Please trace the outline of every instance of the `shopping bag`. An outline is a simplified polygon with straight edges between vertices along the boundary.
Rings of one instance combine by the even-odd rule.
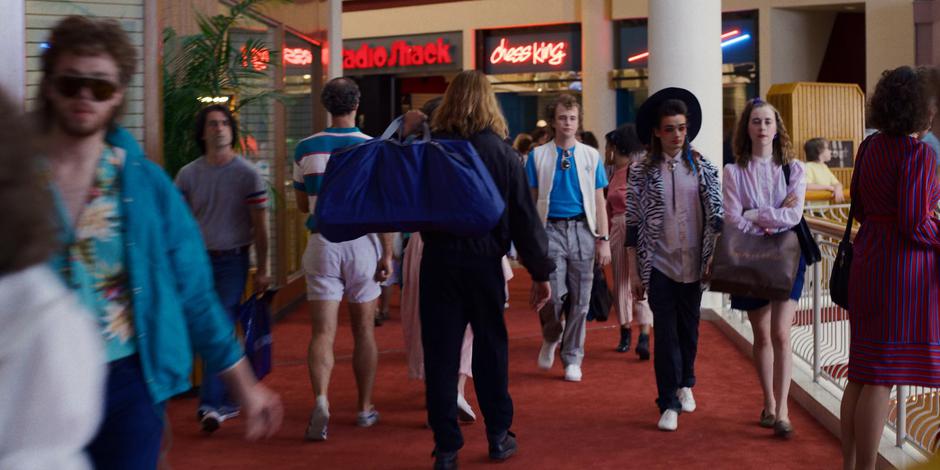
[[[276,291],[270,289],[260,296],[252,295],[238,307],[239,320],[245,336],[245,354],[258,380],[266,376],[271,371],[272,363],[272,345],[273,341],[271,328],[272,324],[270,309],[270,305]]]
[[[470,142],[461,140],[432,140],[426,125],[421,138],[404,142],[390,138],[400,128],[400,119],[392,123],[381,137],[333,152],[328,162],[316,206],[317,225],[321,234],[332,243],[351,240],[370,233],[439,231],[467,237],[483,236],[495,227],[505,209],[505,204],[490,174]]]
[[[593,282],[588,317],[599,322],[606,322],[613,304],[613,295],[608,285],[604,271],[605,270],[595,263]]]

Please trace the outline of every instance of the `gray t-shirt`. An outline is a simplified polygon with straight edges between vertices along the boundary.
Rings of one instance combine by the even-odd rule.
[[[206,161],[205,157],[201,157],[183,167],[176,176],[176,184],[184,196],[199,224],[207,249],[212,250],[228,250],[248,245],[253,242],[252,233],[251,211],[265,208],[267,204],[267,186],[254,165],[237,155],[231,162],[221,166],[213,166]]]

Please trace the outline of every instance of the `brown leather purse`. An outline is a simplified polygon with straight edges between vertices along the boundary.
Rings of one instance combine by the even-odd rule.
[[[753,235],[745,233],[730,224],[726,224],[718,241],[712,264],[710,283],[710,290],[744,296],[772,300],[788,300],[796,278],[801,251],[799,239],[794,231],[789,230],[773,235]]]

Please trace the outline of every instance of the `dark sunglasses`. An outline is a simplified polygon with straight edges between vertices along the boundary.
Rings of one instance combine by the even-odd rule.
[[[570,155],[568,151],[564,149],[562,156],[561,162],[560,165],[562,170],[567,170],[571,168]]]
[[[107,80],[98,78],[73,76],[58,76],[53,79],[53,85],[56,91],[63,96],[70,98],[77,96],[83,88],[88,88],[96,101],[105,101],[111,98],[117,90],[117,85]]]

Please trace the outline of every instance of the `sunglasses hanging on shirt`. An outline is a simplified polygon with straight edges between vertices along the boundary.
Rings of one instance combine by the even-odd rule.
[[[117,85],[107,80],[98,78],[74,76],[58,76],[52,79],[52,83],[56,91],[64,97],[73,98],[77,96],[84,87],[90,90],[95,101],[105,101],[111,98],[117,90]]]
[[[562,170],[567,170],[571,168],[570,154],[569,154],[568,150],[563,150],[562,156],[560,164]]]

